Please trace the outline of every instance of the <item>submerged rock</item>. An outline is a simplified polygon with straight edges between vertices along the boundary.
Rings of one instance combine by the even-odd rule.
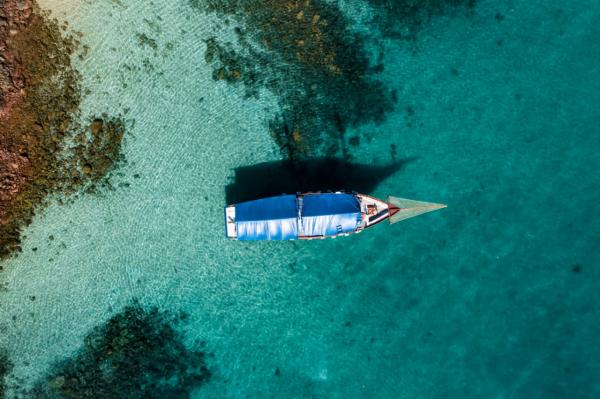
[[[5,210],[9,207],[11,202],[17,197],[25,182],[31,172],[31,166],[26,153],[22,155],[0,149],[0,220],[2,222]]]
[[[81,169],[84,176],[92,182],[96,183],[103,179],[116,164],[122,159],[121,148],[121,144],[125,130],[124,122],[118,118],[109,118],[105,119],[95,118],[90,125],[90,135],[89,140],[79,147],[79,158],[83,165]]]
[[[190,396],[191,392],[208,382],[212,375],[207,367],[205,353],[185,348],[183,335],[176,329],[183,317],[154,309],[145,310],[136,305],[127,307],[104,324],[96,328],[85,337],[83,346],[73,357],[55,365],[50,375],[43,381],[38,382],[30,395],[34,398],[125,398],[129,399],[142,398],[185,398]]]

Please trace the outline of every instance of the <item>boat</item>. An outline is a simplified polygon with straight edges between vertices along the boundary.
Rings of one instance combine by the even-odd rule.
[[[386,201],[363,194],[338,191],[325,193],[319,192],[312,192],[282,195],[233,204],[225,207],[225,215],[226,237],[232,240],[249,241],[276,240],[303,240],[332,238],[359,233],[386,220],[391,224],[445,207],[447,205],[417,201],[389,196]]]

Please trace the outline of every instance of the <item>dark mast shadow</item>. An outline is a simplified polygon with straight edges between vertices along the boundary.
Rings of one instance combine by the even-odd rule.
[[[228,204],[237,203],[286,193],[290,194],[300,192],[338,190],[355,191],[367,194],[372,192],[379,183],[399,170],[408,163],[417,158],[407,158],[393,162],[385,166],[352,163],[336,158],[317,158],[299,161],[292,161],[288,160],[262,163],[255,165],[235,168],[235,180],[225,187],[226,200]]]

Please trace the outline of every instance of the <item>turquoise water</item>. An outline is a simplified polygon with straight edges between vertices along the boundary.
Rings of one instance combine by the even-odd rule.
[[[353,237],[319,242],[239,243],[224,240],[222,206],[227,203],[226,186],[238,184],[240,168],[286,159],[269,131],[269,122],[287,105],[275,91],[261,87],[259,96],[247,98],[244,87],[213,81],[211,66],[205,63],[206,38],[214,36],[235,42],[222,18],[193,9],[188,2],[58,2],[47,0],[40,3],[79,32],[90,49],[83,61],[74,60],[89,91],[81,113],[125,113],[129,127],[124,149],[127,162],[111,177],[116,189],[47,208],[26,231],[22,254],[8,262],[0,279],[7,289],[0,292],[0,343],[14,364],[9,380],[9,396],[32,397],[32,388],[61,373],[60,363],[79,358],[86,335],[130,305],[188,315],[184,322],[174,325],[187,349],[206,351],[210,379],[172,397],[241,398],[595,398],[600,396],[599,260],[600,144],[600,7],[593,1],[557,1],[547,5],[520,1],[477,1],[471,10],[453,6],[422,20],[409,40],[386,34],[368,22],[373,10],[358,2],[342,4],[355,29],[369,35],[365,46],[375,59],[381,52],[384,69],[375,76],[398,98],[381,123],[367,119],[347,127],[336,154],[314,154],[348,158],[365,170],[352,182],[383,198],[388,194],[448,204],[449,208],[392,226],[381,226]],[[371,184],[366,177],[395,162],[400,165]],[[156,39],[157,50],[139,43],[139,33]],[[260,183],[244,182],[243,191]],[[135,390],[121,393],[133,398]]]

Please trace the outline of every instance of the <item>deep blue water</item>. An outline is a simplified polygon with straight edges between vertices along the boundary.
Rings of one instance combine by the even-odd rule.
[[[400,6],[411,2],[356,1],[312,3],[329,24],[320,28],[326,44],[322,53],[335,49],[335,66],[309,67],[281,46],[286,25],[267,28],[239,15],[242,5],[225,12],[210,12],[203,2],[122,1],[84,4],[46,0],[40,4],[81,32],[90,52],[77,66],[89,91],[82,114],[98,109],[119,113],[128,108],[129,127],[124,150],[127,162],[114,177],[117,190],[81,198],[70,205],[52,205],[27,229],[23,253],[9,262],[0,279],[0,343],[14,367],[7,377],[8,397],[166,397],[247,398],[600,398],[600,269],[600,156],[600,3],[587,0],[534,3],[523,1],[425,2],[411,10]],[[254,197],[268,189],[286,190],[295,185],[333,185],[382,197],[392,195],[448,204],[449,208],[392,226],[381,226],[352,237],[315,242],[241,243],[224,240],[222,207],[232,199]],[[229,65],[227,57],[207,59],[211,37],[239,62]],[[139,32],[154,38],[157,50],[139,43]],[[220,68],[242,78],[215,80]],[[274,40],[267,50],[261,39]]]

